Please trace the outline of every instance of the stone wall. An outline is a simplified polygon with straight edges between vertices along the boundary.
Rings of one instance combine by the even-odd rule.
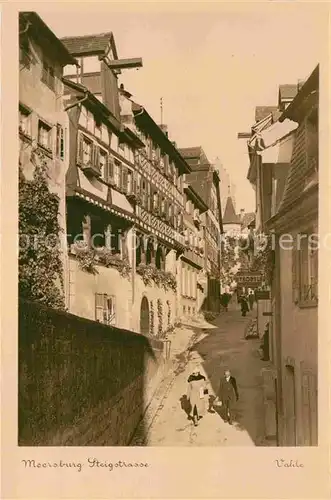
[[[107,326],[66,313],[55,311],[32,303],[20,302],[19,315],[19,446],[65,446],[128,445],[132,435],[164,373],[163,343],[139,334]]]

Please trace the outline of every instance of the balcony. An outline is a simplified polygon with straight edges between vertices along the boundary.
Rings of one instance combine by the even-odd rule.
[[[90,175],[96,177],[101,177],[101,174],[100,169],[96,168],[98,167],[90,161],[82,164],[81,167],[82,170],[85,174]]]
[[[195,264],[196,265],[202,268],[204,267],[204,260],[203,256],[200,255],[195,252],[190,248],[186,248],[184,251],[183,256],[184,259]]]

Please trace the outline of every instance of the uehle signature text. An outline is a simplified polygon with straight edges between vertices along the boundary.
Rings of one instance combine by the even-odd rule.
[[[282,458],[280,459],[276,459],[275,461],[278,468],[302,468],[305,466],[297,460],[286,460]]]

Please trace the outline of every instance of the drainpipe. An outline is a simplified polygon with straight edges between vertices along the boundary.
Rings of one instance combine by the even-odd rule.
[[[88,99],[90,93],[86,92],[84,97],[82,99],[75,102],[71,104],[64,108],[64,111],[67,111],[72,108],[84,102]]]

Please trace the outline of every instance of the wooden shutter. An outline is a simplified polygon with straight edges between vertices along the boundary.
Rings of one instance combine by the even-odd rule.
[[[77,149],[77,164],[79,165],[83,165],[83,134],[80,132],[78,132]]]
[[[122,189],[125,193],[127,192],[128,184],[128,171],[126,167],[124,165],[122,168]]]
[[[116,323],[116,305],[115,296],[108,296],[107,299],[107,306],[109,316],[107,317],[109,318],[108,323],[109,325],[113,325],[113,327]]]
[[[100,150],[97,144],[93,144],[92,157],[92,163],[97,170],[100,171]]]
[[[306,372],[302,372],[301,384],[302,390],[302,409],[303,431],[303,446],[310,446],[311,442],[311,430],[310,419],[311,421],[310,415],[309,392],[309,376]]]
[[[96,293],[95,296],[95,317],[96,321],[103,323],[104,319],[104,294],[100,294]]]
[[[299,253],[300,253],[298,249],[294,247],[292,250],[292,298],[294,303],[296,304],[299,302],[300,296],[300,266]]]
[[[114,163],[113,159],[111,155],[108,155],[107,158],[106,168],[106,172],[105,179],[107,183],[113,183],[114,181]]]
[[[318,446],[318,393],[317,376],[310,372],[309,379],[308,389],[309,393],[309,400],[311,420],[311,446]]]

